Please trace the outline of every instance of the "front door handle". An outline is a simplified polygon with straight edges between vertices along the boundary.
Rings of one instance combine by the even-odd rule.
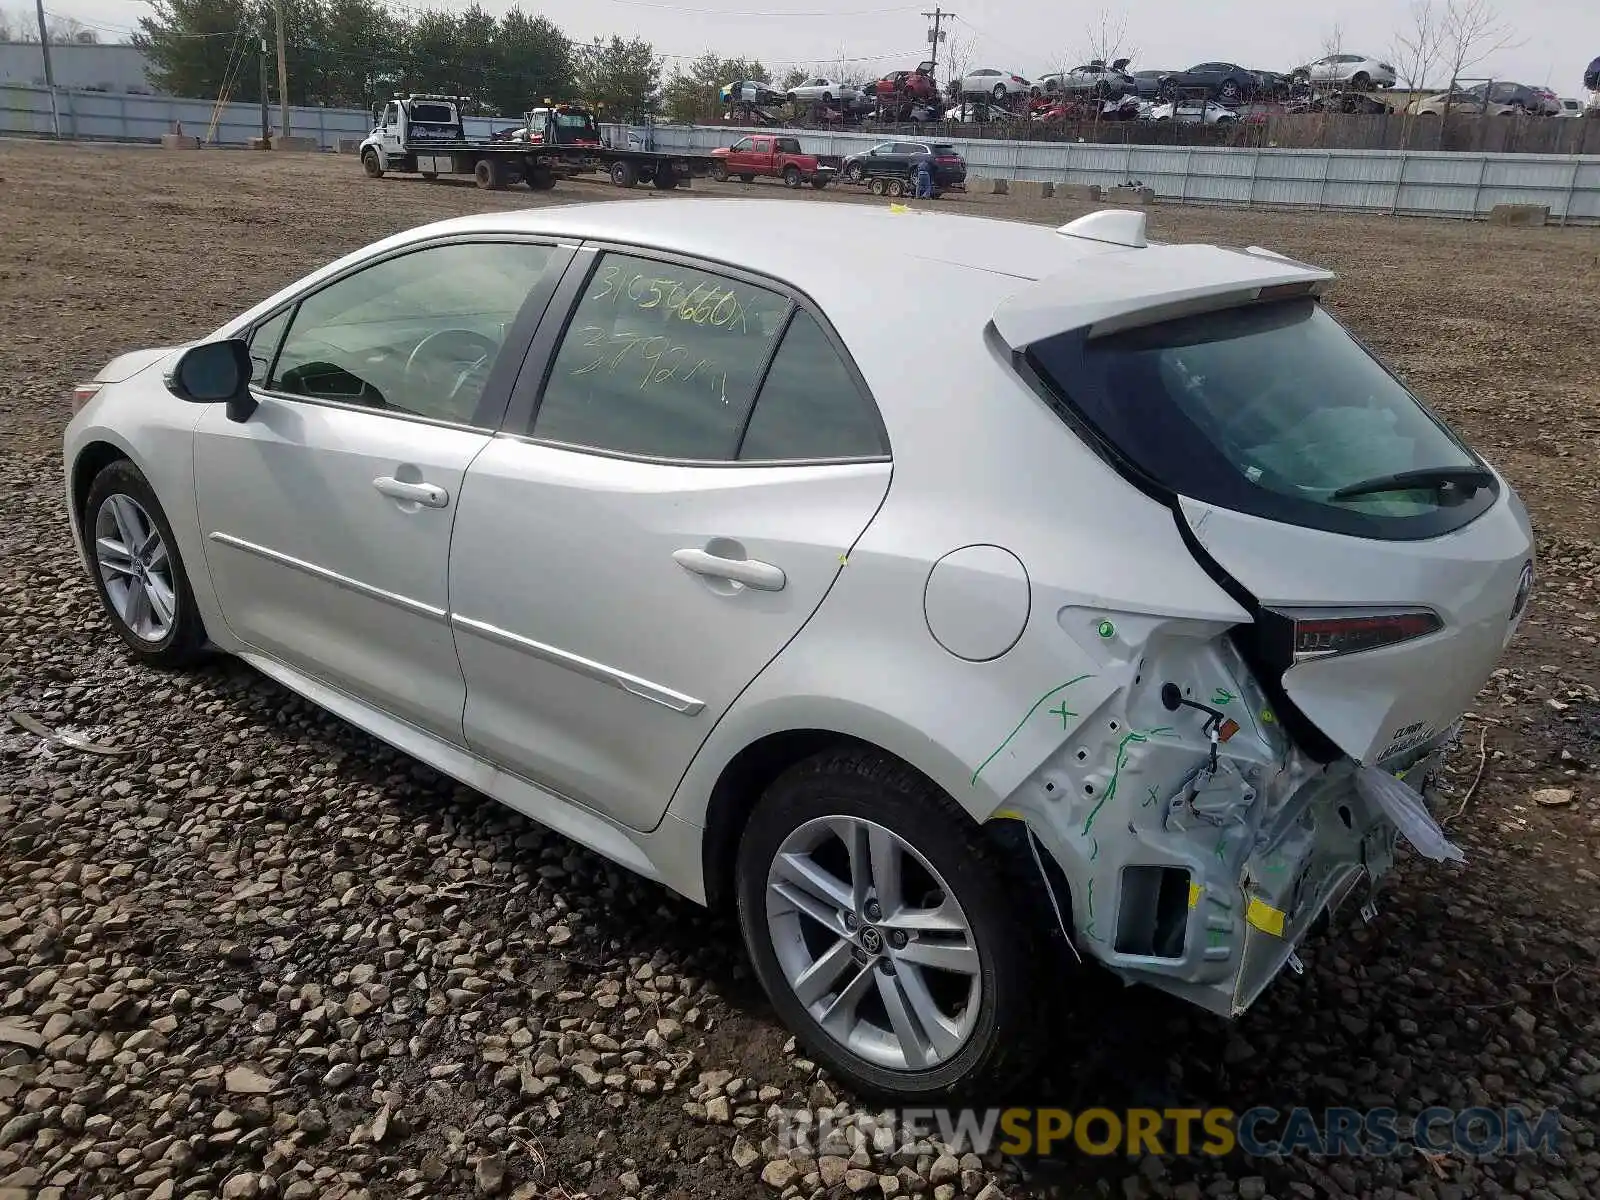
[[[373,480],[373,486],[381,493],[394,499],[411,502],[430,508],[445,508],[449,503],[449,493],[443,488],[433,484],[405,482],[386,475]]]
[[[738,559],[719,556],[698,548],[682,548],[673,553],[674,560],[681,566],[698,575],[736,582],[755,590],[780,591],[786,586],[786,576],[782,569],[772,564],[752,559]]]

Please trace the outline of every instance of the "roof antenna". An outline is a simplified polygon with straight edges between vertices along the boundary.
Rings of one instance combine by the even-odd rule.
[[[1104,209],[1084,216],[1058,228],[1056,232],[1062,235],[1133,248],[1145,248],[1148,244],[1146,237],[1146,213],[1140,210],[1124,209]]]

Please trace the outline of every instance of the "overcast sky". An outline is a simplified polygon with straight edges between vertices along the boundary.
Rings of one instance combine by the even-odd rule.
[[[522,0],[524,12],[545,12],[572,37],[616,34],[644,36],[672,63],[713,49],[724,56],[755,55],[778,74],[790,67],[835,63],[844,55],[865,75],[911,66],[927,51],[924,4],[893,5],[877,0],[636,0],[569,0],[561,5]],[[1207,59],[1224,59],[1257,69],[1284,70],[1320,55],[1336,20],[1342,28],[1343,49],[1386,57],[1409,24],[1410,0],[1343,0],[1286,4],[1279,0],[1125,0],[1106,9],[1113,27],[1126,22],[1120,53],[1133,55],[1136,69],[1180,69]],[[1046,0],[956,0],[941,61],[954,49],[969,64],[1035,74],[1080,62],[1097,46],[1089,26],[1099,24],[1100,5]],[[1469,74],[1547,85],[1563,95],[1579,93],[1585,65],[1600,53],[1600,0],[1481,0],[1498,3],[1517,44],[1487,58]],[[113,31],[130,29],[149,8],[142,0],[46,0],[46,9]],[[482,0],[484,9],[497,14],[514,6],[511,0]],[[466,8],[469,0],[442,0],[427,7]],[[12,13],[32,8],[18,0],[0,0]],[[423,0],[407,0],[398,9],[418,6]]]

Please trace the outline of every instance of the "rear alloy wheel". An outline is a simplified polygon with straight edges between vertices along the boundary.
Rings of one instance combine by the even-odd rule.
[[[713,181],[721,183],[727,183],[730,175],[724,162],[717,161],[710,168],[710,176]]]
[[[1003,102],[1007,96],[1007,91],[1006,87],[1002,82],[994,86],[992,93],[994,99],[998,102]]]
[[[859,183],[863,176],[863,169],[859,163],[850,163],[845,170],[845,177],[848,182],[855,183]]]
[[[739,920],[757,972],[779,1014],[805,1045],[809,1054],[861,1095],[905,1101],[984,1092],[1010,1081],[1029,1058],[1038,1056],[1039,1002],[1049,989],[1034,960],[1031,919],[1014,904],[1014,885],[984,834],[925,778],[873,751],[824,754],[790,769],[762,795],[741,838],[737,866]]]
[[[375,150],[369,149],[362,154],[362,165],[367,175],[372,178],[381,178],[385,173],[378,154]]]
[[[1226,103],[1235,103],[1240,99],[1241,93],[1240,86],[1237,81],[1230,79],[1223,82],[1219,91],[1219,98]]]
[[[804,181],[799,168],[792,166],[786,166],[782,174],[782,179],[785,186],[792,189],[799,188]]]
[[[81,524],[94,566],[93,584],[118,634],[139,659],[157,666],[183,666],[197,659],[206,638],[171,528],[147,480],[131,462],[120,460],[104,468],[92,483]]]

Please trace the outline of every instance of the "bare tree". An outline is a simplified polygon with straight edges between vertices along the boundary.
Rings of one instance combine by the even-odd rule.
[[[942,57],[948,84],[957,82],[966,75],[973,66],[975,39],[963,26],[957,26],[945,42]]]
[[[83,33],[90,33],[92,39],[92,32],[78,20],[71,17],[49,14],[46,23],[46,32],[51,44],[77,42]]]
[[[1470,70],[1491,56],[1519,44],[1511,27],[1504,22],[1490,0],[1446,0],[1442,24],[1442,46],[1443,62],[1449,69],[1449,87],[1443,117],[1448,119],[1455,90],[1463,72]]]
[[[1135,50],[1128,42],[1127,23],[1125,15],[1114,15],[1103,7],[1087,26],[1086,35],[1090,61],[1098,60],[1109,64],[1124,56],[1130,60],[1135,57]]]
[[[1412,106],[1421,96],[1438,70],[1444,40],[1443,9],[1435,4],[1435,0],[1412,0],[1408,13],[1408,27],[1396,36],[1392,55],[1399,83],[1412,95],[1402,111],[1402,145],[1406,145],[1415,116]]]
[[[1326,58],[1342,53],[1344,49],[1345,37],[1341,22],[1335,22],[1331,27],[1324,31],[1320,45],[1321,53],[1320,57]]]
[[[10,15],[5,9],[0,9],[0,43],[7,43],[13,41],[14,37]]]

